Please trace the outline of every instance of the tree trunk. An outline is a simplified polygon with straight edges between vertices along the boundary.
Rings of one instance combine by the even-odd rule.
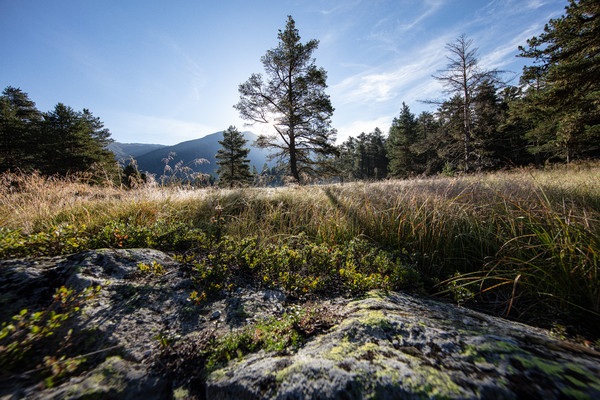
[[[295,138],[292,130],[289,136],[289,142],[290,164],[290,171],[293,177],[296,181],[298,183],[300,183],[299,170],[298,172],[295,145]]]
[[[465,172],[469,172],[469,161],[471,149],[470,148],[470,141],[471,137],[470,126],[470,122],[469,107],[470,103],[468,89],[468,82],[466,73],[467,73],[465,64],[463,71],[463,75],[464,101],[463,109],[464,113],[464,145],[465,151],[464,158],[465,166],[464,168]]]

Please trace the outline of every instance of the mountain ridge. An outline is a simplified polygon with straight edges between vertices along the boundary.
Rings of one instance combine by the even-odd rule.
[[[130,158],[135,160],[140,171],[156,175],[158,177],[164,175],[167,163],[172,170],[177,165],[189,168],[194,172],[199,172],[216,176],[217,165],[215,156],[221,146],[218,142],[223,139],[223,131],[219,131],[197,139],[192,139],[169,146],[150,144],[130,144],[115,142],[108,146],[119,160],[124,161]],[[270,168],[275,163],[268,160],[269,151],[251,145],[259,137],[251,131],[241,132],[247,141],[246,147],[250,149],[249,155],[250,165],[261,171],[266,163]],[[136,150],[137,154],[128,153],[123,150]],[[198,159],[209,161],[207,163],[196,163]],[[143,153],[143,149],[149,150]],[[120,149],[120,155],[116,154]]]

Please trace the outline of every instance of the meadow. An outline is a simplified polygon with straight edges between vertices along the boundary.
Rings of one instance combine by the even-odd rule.
[[[49,178],[38,175],[3,174],[0,178],[0,258],[6,258],[67,254],[102,247],[124,248],[151,247],[164,250],[192,266],[197,273],[198,290],[190,294],[190,299],[199,303],[214,295],[241,276],[260,285],[279,287],[299,297],[329,295],[333,293],[357,295],[374,288],[432,294],[470,307],[554,329],[560,334],[581,334],[596,340],[600,326],[600,282],[598,261],[600,257],[600,163],[592,162],[536,169],[524,169],[449,177],[271,188],[195,189],[184,186],[141,186],[132,190],[110,185],[89,185],[83,177]]]

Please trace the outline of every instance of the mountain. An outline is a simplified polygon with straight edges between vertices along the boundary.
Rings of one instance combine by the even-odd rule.
[[[124,143],[114,142],[108,145],[108,149],[114,153],[116,158],[120,161],[126,161],[131,157],[135,158],[142,155],[163,147],[167,147],[165,145],[155,144],[131,143]]]
[[[217,152],[222,146],[217,142],[223,139],[223,132],[220,131],[198,139],[187,141],[171,146],[167,146],[161,147],[135,157],[140,171],[155,174],[157,178],[164,174],[165,164],[164,160],[168,158],[170,154],[174,154],[168,164],[172,169],[176,165],[181,162],[183,167],[189,167],[195,172],[200,172],[215,175],[217,168],[215,156]],[[259,172],[266,162],[271,167],[275,163],[267,161],[268,151],[263,149],[253,147],[252,143],[259,137],[250,131],[246,131],[242,133],[247,141],[247,147],[250,148],[249,159],[251,160],[250,165],[256,167]],[[195,164],[196,159],[206,159],[209,163],[203,164]]]

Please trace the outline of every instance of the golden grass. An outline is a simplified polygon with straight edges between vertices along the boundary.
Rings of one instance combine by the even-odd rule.
[[[559,303],[584,308],[600,316],[600,290],[598,260],[600,256],[600,162],[536,170],[525,169],[464,176],[296,187],[233,189],[194,189],[182,187],[143,187],[131,190],[112,186],[92,186],[78,178],[60,179],[31,175],[6,174],[0,177],[0,227],[28,234],[45,231],[62,223],[87,226],[83,231],[93,234],[112,220],[147,227],[159,220],[185,223],[203,229],[210,226],[217,205],[222,207],[225,233],[235,238],[257,236],[265,241],[304,234],[316,242],[339,244],[361,237],[380,247],[403,253],[417,267],[429,287],[459,272],[454,282],[476,291],[503,284],[513,298],[517,287],[535,287],[539,295],[559,299]]]

